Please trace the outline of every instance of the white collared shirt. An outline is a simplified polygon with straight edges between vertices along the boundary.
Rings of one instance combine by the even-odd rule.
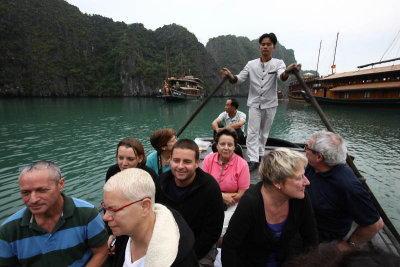
[[[250,81],[249,93],[247,102],[247,106],[252,107],[263,109],[274,107],[278,106],[277,91],[277,80],[285,70],[286,66],[283,60],[272,58],[268,62],[262,63],[260,58],[249,61],[241,72],[237,76],[239,84],[249,79]]]

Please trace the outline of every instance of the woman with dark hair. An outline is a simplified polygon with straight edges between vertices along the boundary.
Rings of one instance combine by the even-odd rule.
[[[234,152],[237,145],[238,139],[236,131],[230,127],[225,127],[220,130],[215,137],[217,152],[207,155],[204,160],[202,166],[202,170],[212,175],[219,185],[221,190],[224,203],[227,208],[225,215],[222,233],[221,236],[224,235],[231,217],[236,208],[237,204],[242,197],[245,191],[249,188],[250,182],[250,176],[248,164],[245,160]]]
[[[150,138],[150,142],[153,147],[156,151],[155,151],[148,155],[146,166],[152,169],[159,175],[171,169],[170,163],[171,151],[173,146],[176,142],[176,136],[175,131],[171,128],[164,129],[159,129],[153,132]]]
[[[148,172],[152,177],[155,183],[158,178],[157,174],[150,168],[146,167],[146,157],[142,143],[138,140],[134,138],[126,138],[121,141],[117,144],[116,159],[117,163],[109,168],[106,175],[106,181],[112,176],[121,171],[130,168],[139,168],[144,170]]]
[[[316,223],[309,197],[305,191],[305,186],[310,183],[304,174],[307,158],[298,152],[283,148],[279,148],[264,156],[259,171],[262,181],[246,191],[230,221],[227,231],[223,238],[222,251],[222,264],[228,266],[279,266],[288,258],[318,244]]]

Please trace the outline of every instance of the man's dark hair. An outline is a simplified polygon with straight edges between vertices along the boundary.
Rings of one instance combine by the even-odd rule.
[[[259,44],[261,44],[262,40],[265,38],[269,38],[274,45],[278,44],[277,43],[277,38],[275,34],[273,33],[266,33],[262,35],[261,35],[259,39]]]
[[[234,140],[234,144],[236,148],[238,141],[238,136],[236,130],[231,127],[228,126],[223,128],[216,134],[215,138],[215,142],[217,143],[219,142],[219,138],[223,135],[231,136]]]
[[[173,153],[174,149],[178,148],[182,149],[186,149],[193,150],[195,153],[195,159],[196,161],[199,160],[199,150],[198,146],[193,140],[187,139],[179,139],[174,145],[171,152],[171,156]]]
[[[238,109],[239,105],[239,102],[234,98],[229,98],[230,101],[231,99],[231,106],[235,107],[235,109]]]

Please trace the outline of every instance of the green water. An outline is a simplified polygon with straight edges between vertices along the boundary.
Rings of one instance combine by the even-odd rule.
[[[153,150],[148,140],[151,132],[158,128],[171,127],[178,131],[201,102],[166,103],[159,99],[147,98],[65,98],[56,99],[36,98],[28,99],[0,99],[0,223],[16,211],[23,207],[18,188],[18,167],[38,160],[49,160],[58,163],[66,180],[65,194],[84,199],[98,206],[102,199],[102,188],[108,167],[114,163],[117,142],[126,137],[134,137],[142,141],[147,154]],[[356,158],[355,164],[366,179],[371,189],[396,227],[400,230],[400,210],[399,206],[400,196],[397,192],[400,188],[400,109],[385,107],[381,108],[361,107],[322,106],[334,129],[346,139],[350,154]],[[270,136],[276,137],[298,142],[305,142],[314,131],[325,129],[314,109],[309,104],[280,102]],[[179,138],[207,137],[211,135],[211,122],[223,110],[226,98],[215,98],[210,101]],[[239,98],[240,105],[239,109],[247,113],[246,98]]]

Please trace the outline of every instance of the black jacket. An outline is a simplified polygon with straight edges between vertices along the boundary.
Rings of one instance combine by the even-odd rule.
[[[224,219],[224,212],[222,196],[219,186],[212,176],[197,168],[195,177],[192,183],[188,186],[186,191],[178,201],[172,194],[169,187],[170,183],[174,183],[174,178],[171,171],[163,173],[159,178],[159,187],[155,189],[159,193],[156,197],[156,201],[179,211],[194,233],[195,239],[195,244],[194,249],[199,260],[205,256],[220,237]]]
[[[270,252],[276,253],[276,259],[279,265],[283,263],[289,256],[304,252],[304,248],[309,248],[317,245],[318,241],[316,224],[310,200],[307,192],[304,199],[293,199],[289,200],[289,212],[279,241],[276,241],[271,231],[267,225],[265,215],[263,198],[261,194],[261,190],[262,182],[259,183],[247,190],[241,199],[237,208],[230,221],[226,234],[224,235],[222,247],[222,264],[227,267],[236,266],[266,266]]]

